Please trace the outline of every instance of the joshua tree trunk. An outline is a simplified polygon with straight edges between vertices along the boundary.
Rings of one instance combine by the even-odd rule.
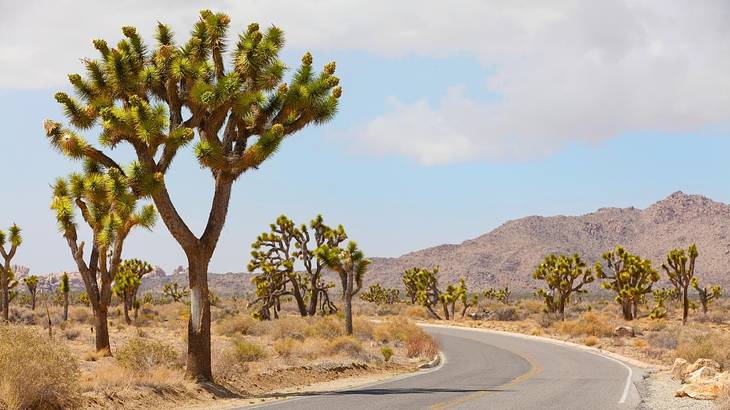
[[[563,321],[565,321],[565,299],[562,294],[561,296],[560,294],[559,301],[558,310],[560,314],[562,322]]]
[[[188,326],[188,339],[187,372],[198,379],[212,380],[210,332],[210,307],[208,290],[207,271],[209,259],[197,258],[189,258],[190,315]]]
[[[352,313],[352,304],[353,290],[354,272],[347,272],[347,285],[344,294],[344,312],[346,332],[348,336],[353,334]]]
[[[682,293],[683,301],[683,313],[682,324],[686,324],[688,316],[689,307],[688,288],[689,287],[685,286]]]
[[[108,312],[106,307],[94,310],[94,318],[95,340],[95,347],[97,352],[103,352],[106,354],[110,354],[111,352],[109,340],[108,323]]]
[[[631,303],[627,301],[622,301],[621,305],[622,307],[622,313],[625,320],[629,321],[633,320],[634,316],[633,317],[632,307]]]
[[[66,321],[68,320],[68,313],[69,297],[69,293],[64,291],[63,296],[63,320]]]
[[[31,293],[31,308],[34,312],[36,305],[36,293],[35,291]]]
[[[129,315],[130,296],[129,295],[125,293],[123,303],[123,307],[125,322],[127,325],[131,325],[131,319]]]
[[[6,268],[2,272],[0,280],[0,286],[2,289],[2,316],[4,321],[9,321],[9,305],[8,282],[8,269],[7,265]]]

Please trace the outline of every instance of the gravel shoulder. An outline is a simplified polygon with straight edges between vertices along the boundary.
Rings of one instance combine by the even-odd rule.
[[[687,410],[707,410],[718,409],[719,405],[711,401],[697,400],[685,397],[680,398],[674,396],[675,391],[679,389],[681,385],[678,381],[672,380],[670,372],[663,370],[652,372],[643,384],[643,388],[641,392],[642,398],[641,410],[664,410],[668,409]]]

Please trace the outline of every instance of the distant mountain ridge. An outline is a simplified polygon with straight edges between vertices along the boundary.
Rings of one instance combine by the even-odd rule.
[[[531,278],[531,273],[544,256],[550,253],[579,253],[589,265],[595,264],[602,253],[620,244],[629,250],[653,261],[655,269],[659,270],[668,250],[696,243],[701,254],[697,262],[697,274],[704,283],[717,283],[730,288],[730,205],[717,202],[703,196],[676,192],[645,209],[629,208],[601,208],[595,212],[580,216],[531,216],[507,222],[487,234],[456,244],[445,244],[413,252],[394,258],[374,258],[365,282],[400,287],[402,271],[413,266],[429,267],[439,265],[441,280],[451,282],[463,277],[473,288],[508,285],[517,289],[533,289],[538,283]]]

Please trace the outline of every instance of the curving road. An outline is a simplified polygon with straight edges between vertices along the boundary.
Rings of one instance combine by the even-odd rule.
[[[633,409],[640,405],[640,397],[634,383],[642,379],[641,370],[632,368],[620,361],[585,350],[517,335],[479,331],[470,329],[435,326],[424,326],[439,342],[445,359],[439,367],[394,380],[342,391],[301,393],[295,398],[263,405],[257,407],[269,409],[312,409],[323,410],[364,409],[561,409]]]

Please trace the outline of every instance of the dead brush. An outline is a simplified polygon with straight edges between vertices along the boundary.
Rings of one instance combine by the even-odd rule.
[[[77,400],[79,371],[77,363],[74,357],[63,344],[56,343],[30,329],[9,325],[0,327],[0,367],[2,375],[0,379],[0,401],[6,409],[52,408],[67,408],[74,407]]]

